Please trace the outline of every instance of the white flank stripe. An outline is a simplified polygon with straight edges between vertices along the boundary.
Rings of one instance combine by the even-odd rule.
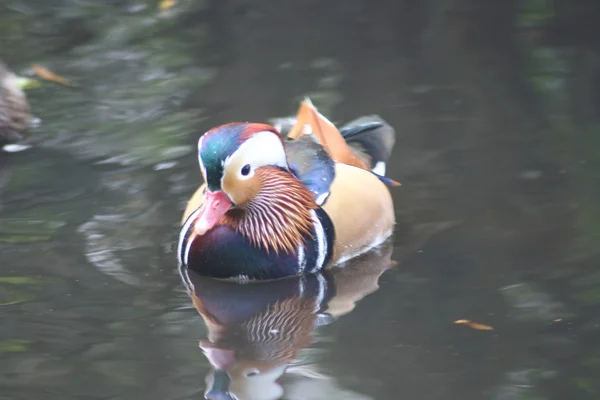
[[[192,213],[188,218],[184,224],[180,232],[177,251],[177,255],[179,262],[183,264],[187,264],[189,251],[190,251],[190,242],[184,244],[184,239],[192,224],[200,212],[202,207]],[[185,255],[182,254],[182,250],[185,245]]]
[[[315,304],[315,312],[317,312],[321,309],[322,303],[326,293],[327,289],[327,282],[323,275],[320,273],[317,275],[317,279],[319,283],[318,295],[317,296]]]
[[[300,245],[297,250],[297,256],[299,267],[299,273],[303,273],[306,266],[306,260],[304,246]]]
[[[316,261],[315,268],[310,272],[314,272],[320,270],[323,266],[324,261],[327,253],[327,242],[324,230],[320,221],[317,216],[315,211],[311,209],[310,213],[315,227],[315,231],[317,239],[317,246],[318,256]]]
[[[189,275],[187,267],[182,264],[180,264],[178,270],[180,276],[188,294],[188,295],[191,294],[194,289],[194,286],[191,281],[189,277]]]
[[[299,280],[299,293],[301,297],[304,295],[305,289],[305,277],[301,277]]]

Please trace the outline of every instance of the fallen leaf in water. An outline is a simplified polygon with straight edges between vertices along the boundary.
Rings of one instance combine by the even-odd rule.
[[[0,276],[0,284],[23,285],[40,284],[51,283],[57,281],[53,278],[36,276]]]
[[[63,77],[56,74],[45,67],[37,64],[33,64],[32,68],[35,74],[43,79],[50,81],[68,86],[74,86],[70,81]]]
[[[493,327],[488,325],[468,320],[464,319],[460,319],[462,320],[457,320],[453,322],[456,324],[465,324],[474,329],[479,330],[493,330]]]
[[[0,277],[0,283],[17,284],[26,284],[39,283],[39,280],[35,278],[31,277],[23,276],[16,276],[12,277]]]
[[[18,339],[9,339],[0,341],[0,353],[11,352],[21,352],[29,350],[29,347],[32,342],[28,340]]]
[[[162,0],[159,4],[159,9],[162,10],[166,10],[171,8],[176,4],[176,0]]]

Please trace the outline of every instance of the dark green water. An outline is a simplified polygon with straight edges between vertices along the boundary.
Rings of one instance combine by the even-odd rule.
[[[333,322],[315,329],[312,342],[298,350],[298,358],[322,375],[288,371],[281,380],[286,399],[595,399],[600,397],[600,135],[600,6],[593,0],[554,1],[358,1],[180,1],[168,13],[158,13],[155,1],[7,0],[0,4],[0,56],[18,73],[26,76],[31,63],[40,63],[78,83],[75,88],[46,83],[27,92],[34,113],[42,123],[31,131],[34,147],[24,152],[0,155],[0,399],[202,399],[212,367],[197,344],[207,338],[207,328],[184,290],[173,253],[181,211],[200,178],[193,149],[200,134],[214,125],[235,120],[265,120],[294,113],[299,100],[308,95],[325,115],[340,123],[364,114],[378,113],[396,128],[397,142],[387,174],[403,183],[394,193],[398,223],[391,258],[399,264],[369,280],[370,293]],[[479,331],[452,322],[465,318],[494,326],[494,331]],[[268,398],[262,386],[250,398]]]

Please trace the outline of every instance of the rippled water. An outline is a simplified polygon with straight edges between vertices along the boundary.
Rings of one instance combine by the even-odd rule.
[[[75,88],[47,83],[27,91],[34,114],[42,123],[31,131],[33,148],[20,153],[0,155],[0,399],[196,399],[229,391],[243,398],[328,399],[593,399],[600,394],[600,296],[599,115],[600,49],[597,32],[600,11],[595,2],[481,1],[348,1],[343,5],[312,0],[299,2],[179,1],[167,12],[158,12],[155,1],[7,1],[0,5],[0,55],[18,73],[26,76],[32,63],[42,64],[76,82]],[[183,283],[173,251],[183,206],[200,181],[193,149],[199,135],[212,126],[232,120],[265,120],[291,114],[306,94],[329,118],[340,123],[364,114],[378,113],[397,129],[397,143],[387,174],[403,183],[394,193],[398,226],[393,243],[335,273],[258,287],[223,285],[183,273]],[[480,331],[453,321],[465,318],[494,328]]]

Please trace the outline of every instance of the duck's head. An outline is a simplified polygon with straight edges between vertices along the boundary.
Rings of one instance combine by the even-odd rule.
[[[215,225],[220,218],[232,208],[243,208],[247,205],[259,194],[270,174],[277,171],[287,173],[289,169],[287,158],[282,138],[275,128],[267,124],[253,123],[232,123],[216,127],[208,131],[198,141],[198,160],[203,177],[207,185],[205,194],[204,211],[194,226],[197,233],[201,235]]]
[[[208,342],[202,341],[200,345],[213,368],[205,378],[206,383],[205,398],[212,400],[231,400],[235,399],[252,400],[277,400],[285,393],[279,381],[284,374],[289,365],[284,362],[273,362],[244,359],[238,359],[235,351],[230,349],[222,349],[214,346]]]

